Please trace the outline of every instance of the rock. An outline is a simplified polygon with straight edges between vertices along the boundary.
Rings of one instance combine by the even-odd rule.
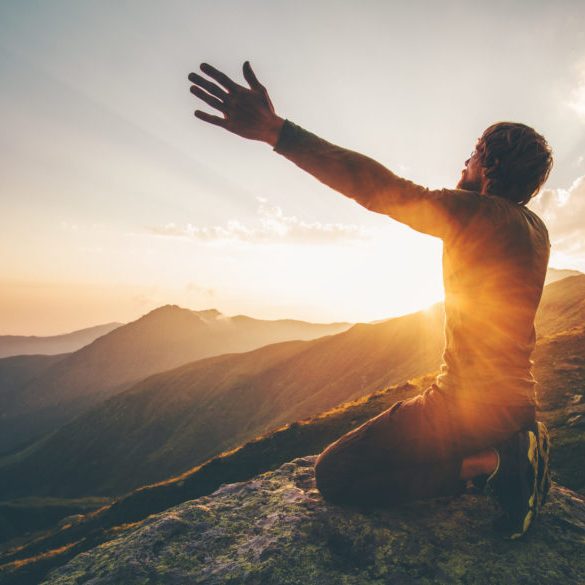
[[[551,489],[550,500],[525,538],[518,541],[503,540],[492,531],[491,522],[497,512],[493,504],[486,496],[470,495],[417,502],[397,509],[363,510],[332,505],[324,501],[315,487],[313,470],[315,455],[296,459],[249,481],[224,485],[210,495],[186,502],[123,529],[117,538],[81,554],[49,574],[43,583],[54,585],[79,584],[97,585],[170,584],[339,585],[475,584],[576,584],[585,582],[585,498],[556,485]]]

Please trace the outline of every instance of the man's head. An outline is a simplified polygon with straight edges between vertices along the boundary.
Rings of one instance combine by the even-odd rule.
[[[510,122],[499,122],[487,128],[477,142],[475,150],[467,161],[457,188],[477,191],[503,197],[520,204],[526,204],[538,191],[547,179],[553,164],[552,151],[545,139],[532,128],[523,124]]]

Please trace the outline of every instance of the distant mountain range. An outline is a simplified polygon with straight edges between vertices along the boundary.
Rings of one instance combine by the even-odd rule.
[[[582,274],[582,273],[576,270],[568,269],[564,269],[548,268],[545,281],[545,285],[547,285],[567,277],[576,276]]]
[[[128,390],[101,403],[25,451],[0,460],[0,498],[28,495],[71,497],[86,495],[114,495],[183,471],[224,450],[232,448],[279,425],[310,416],[373,391],[438,369],[444,342],[442,304],[431,309],[374,324],[357,324],[344,332],[310,341],[295,341],[265,346],[248,353],[224,355],[197,361],[143,380]],[[559,280],[546,287],[537,320],[537,330],[540,337],[553,335],[585,323],[585,274]]]
[[[39,354],[48,355],[52,355],[68,353],[75,351],[122,325],[123,324],[114,322],[87,328],[65,334],[44,337],[36,336],[0,335],[0,358],[19,355],[35,355]]]
[[[6,453],[56,428],[92,406],[124,390],[149,375],[176,367],[205,357],[232,352],[244,352],[264,345],[291,339],[311,339],[340,332],[350,327],[350,323],[317,324],[294,320],[260,320],[244,316],[226,317],[216,310],[192,311],[173,305],[168,305],[153,311],[133,322],[116,328],[82,348],[59,359],[15,389],[13,383],[8,390],[0,388],[0,396],[5,395],[0,422],[0,453]],[[5,366],[4,360],[0,360],[0,379]]]
[[[308,416],[390,384],[429,371],[437,366],[443,347],[442,306],[436,306],[433,311],[415,313],[378,324],[358,324],[345,332],[309,341],[293,341],[270,345],[247,353],[223,355],[195,362],[148,378],[127,391],[101,403],[63,427],[53,435],[17,455],[14,464],[8,464],[13,458],[0,459],[0,498],[34,494],[60,496],[118,494],[137,486],[167,477],[280,424]]]
[[[39,376],[52,366],[65,358],[67,354],[61,355],[28,355],[16,356],[0,359],[0,422],[4,418],[9,404],[13,402],[15,398],[14,395],[18,393],[22,387]]]

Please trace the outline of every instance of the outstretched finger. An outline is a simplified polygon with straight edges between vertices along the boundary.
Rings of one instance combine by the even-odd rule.
[[[202,71],[214,79],[223,86],[230,91],[237,89],[238,85],[233,81],[226,75],[212,66],[206,63],[202,63],[200,67]]]
[[[244,77],[252,89],[262,89],[262,86],[258,80],[251,66],[249,61],[246,61],[243,65],[243,73]]]
[[[197,74],[193,72],[189,74],[188,78],[192,83],[201,87],[211,94],[221,99],[225,99],[227,93],[217,85]]]
[[[191,86],[190,91],[199,98],[211,106],[222,112],[226,112],[226,107],[224,103],[207,93],[200,88],[194,85],[195,86]]]
[[[211,115],[205,112],[197,109],[194,113],[196,117],[202,120],[215,125],[226,128],[226,120],[223,118],[217,116]]]

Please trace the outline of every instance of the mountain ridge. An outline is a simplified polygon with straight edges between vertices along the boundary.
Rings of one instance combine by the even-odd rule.
[[[0,335],[0,358],[10,357],[18,355],[53,355],[70,353],[79,349],[103,335],[104,335],[124,324],[116,322],[104,324],[85,328],[67,333],[49,336]]]
[[[250,351],[256,347],[292,338],[313,338],[342,330],[351,325],[346,323],[316,324],[304,322],[274,322],[251,319],[244,323],[226,318],[218,312],[204,311],[202,317],[198,312],[172,305],[165,305],[154,310],[135,321],[117,328],[67,356],[37,377],[24,384],[18,393],[12,393],[12,401],[6,404],[3,427],[0,431],[0,442],[5,452],[26,444],[59,426],[93,405],[126,389],[150,375],[177,367],[195,360],[222,353]]]

